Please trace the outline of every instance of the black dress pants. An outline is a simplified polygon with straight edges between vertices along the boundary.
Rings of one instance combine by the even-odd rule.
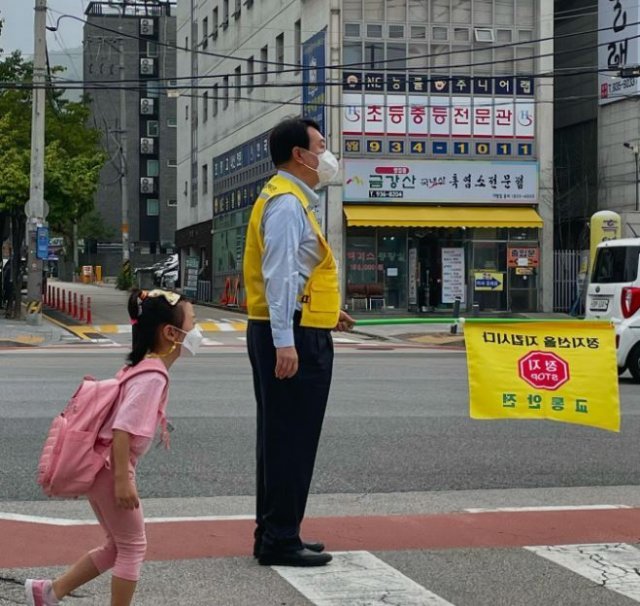
[[[247,332],[247,345],[253,372],[254,387],[257,406],[256,538],[261,544],[263,553],[301,550],[300,526],[303,519],[331,382],[333,361],[333,343],[330,330],[301,327],[297,312],[294,322],[294,335],[299,364],[297,375],[289,379],[279,379],[275,377],[276,354],[269,322],[249,320]]]

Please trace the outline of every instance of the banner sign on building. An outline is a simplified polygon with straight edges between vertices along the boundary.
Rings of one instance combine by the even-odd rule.
[[[623,66],[632,67],[640,64],[640,25],[639,20],[640,12],[638,0],[598,0],[598,38],[600,105],[607,104],[631,96],[640,94],[640,78],[623,78],[619,76],[619,71]]]
[[[319,124],[321,133],[326,133],[325,122],[326,88],[325,61],[326,29],[317,33],[302,44],[303,85],[303,116],[314,120]]]
[[[461,303],[465,303],[465,271],[464,248],[442,248],[441,254],[442,262],[442,303],[445,304],[455,303],[456,298],[460,299]]]
[[[268,139],[269,133],[265,133],[241,145],[236,147],[221,155],[214,157],[212,162],[213,176],[212,186],[213,192],[213,215],[217,216],[251,206],[255,201],[266,181],[274,174],[275,170],[270,158]]]
[[[346,75],[343,86],[342,121],[345,155],[382,154],[449,156],[483,156],[520,157],[533,156],[536,125],[533,78],[484,78],[454,77],[442,79],[413,74],[395,74],[359,73],[353,72]]]
[[[467,320],[464,328],[468,365],[470,396],[470,416],[475,419],[544,419],[590,426],[617,432],[620,428],[620,410],[614,328],[609,323],[581,321],[516,323],[483,323]]]
[[[448,203],[486,203],[491,202],[536,203],[538,194],[538,164],[533,162],[437,161],[351,159],[344,159],[345,184],[343,193],[345,202]]]

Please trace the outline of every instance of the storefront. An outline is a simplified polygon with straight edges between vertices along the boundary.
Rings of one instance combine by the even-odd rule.
[[[416,311],[442,311],[451,309],[456,299],[460,298],[462,310],[471,310],[476,303],[481,311],[538,311],[539,231],[543,223],[533,207],[456,207],[347,205],[343,208],[346,219],[346,304],[353,309],[375,311],[383,308]]]

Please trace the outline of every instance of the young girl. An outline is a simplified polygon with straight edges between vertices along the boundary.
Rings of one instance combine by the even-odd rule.
[[[110,461],[99,473],[87,496],[99,522],[106,534],[106,543],[85,555],[61,576],[54,580],[26,580],[27,602],[33,606],[54,606],[67,594],[113,567],[111,590],[111,606],[130,606],[146,551],[146,540],[143,513],[135,481],[135,468],[137,460],[149,449],[158,427],[162,427],[163,441],[167,438],[165,412],[167,401],[167,383],[166,372],[180,355],[195,355],[203,337],[196,326],[193,306],[176,293],[160,290],[134,291],[129,298],[128,309],[132,325],[132,350],[128,357],[129,364],[121,373],[143,361],[150,370],[132,378],[124,385],[120,401],[100,432],[99,439],[112,441]]]

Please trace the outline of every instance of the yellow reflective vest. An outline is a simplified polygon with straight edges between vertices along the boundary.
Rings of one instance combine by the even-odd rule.
[[[249,319],[269,320],[269,311],[262,271],[262,260],[264,252],[264,239],[262,231],[262,221],[266,206],[271,198],[285,194],[293,194],[302,205],[313,229],[318,238],[322,256],[322,260],[314,269],[308,279],[301,297],[301,325],[307,327],[334,329],[338,322],[340,310],[340,295],[337,265],[331,249],[322,232],[313,212],[309,207],[308,199],[303,190],[294,182],[281,175],[274,175],[264,187],[253,207],[247,231],[243,265],[243,270]]]

